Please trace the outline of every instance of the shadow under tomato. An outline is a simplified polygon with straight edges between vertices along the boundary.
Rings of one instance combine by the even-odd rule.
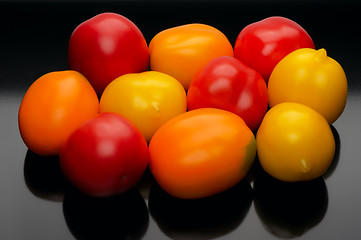
[[[146,201],[148,201],[149,196],[151,188],[155,181],[154,177],[153,176],[148,167],[147,167],[143,174],[143,175],[139,182],[138,182],[136,187],[145,200]]]
[[[281,238],[290,238],[299,237],[322,221],[328,206],[328,194],[326,185],[322,177],[316,179],[311,181],[291,183],[282,182],[259,170],[254,181],[254,203],[256,212],[262,221],[266,229],[274,235]]]
[[[149,202],[149,210],[151,215],[157,223],[159,227],[165,234],[173,239],[185,238],[194,239],[208,239],[218,237],[224,235],[238,227],[246,216],[251,205],[253,192],[249,183],[244,179],[236,186],[224,192],[204,199],[186,200],[173,197],[165,192],[159,185],[155,183],[150,191]]]
[[[139,192],[134,188],[124,193],[115,196],[100,198],[92,197],[84,194],[74,188],[69,188],[65,195],[63,203],[63,212],[66,223],[70,231],[76,239],[141,239],[147,230],[149,223],[149,213],[145,201]]]
[[[63,200],[65,189],[68,183],[61,171],[59,163],[59,157],[57,156],[45,157],[47,156],[41,156],[32,152],[33,151],[28,150],[25,157],[24,166],[23,172],[26,185],[31,192],[36,196],[43,199],[60,202]]]

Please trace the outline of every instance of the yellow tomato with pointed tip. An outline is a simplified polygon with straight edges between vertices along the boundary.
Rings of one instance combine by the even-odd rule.
[[[303,104],[313,108],[324,116],[330,125],[336,121],[342,113],[346,104],[348,87],[346,75],[341,65],[336,61],[328,56],[325,49],[316,50],[308,48],[302,48],[289,54],[278,63],[271,74],[268,84],[269,105],[272,107],[283,102],[295,102]]]
[[[264,170],[272,176],[282,181],[289,182],[305,181],[312,180],[322,175],[329,167],[333,159],[335,151],[335,142],[331,128],[325,118],[315,110],[303,104],[286,102],[287,103],[281,103],[270,109],[265,116],[256,135],[257,151],[260,163]]]
[[[174,78],[166,74],[155,71],[147,71],[147,72],[127,74],[121,76],[111,82],[105,89],[100,100],[100,112],[116,112],[126,117],[134,123],[140,130],[148,143],[155,131],[164,123],[171,118],[181,113],[186,112],[187,108],[185,91],[181,84]]]

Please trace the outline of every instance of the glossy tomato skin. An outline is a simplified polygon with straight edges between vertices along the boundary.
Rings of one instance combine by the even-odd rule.
[[[253,68],[261,74],[267,83],[273,69],[280,60],[288,54],[293,51],[300,48],[311,48],[315,49],[314,43],[309,34],[297,23],[285,17],[273,16],[248,25],[240,32],[236,40],[234,48],[234,54],[236,58]]]
[[[147,70],[149,67],[149,59],[148,46],[144,37],[141,31],[132,21],[121,15],[113,13],[101,13],[86,21],[77,26],[71,35],[68,48],[68,53],[69,67],[83,74],[91,83],[100,97],[104,89],[111,81],[120,76],[127,73],[140,72]]]
[[[253,69],[247,66],[234,57],[223,56],[210,61],[193,79],[188,90],[187,97],[187,105],[189,110],[206,107],[223,109],[235,113],[243,119],[252,131],[256,131],[267,111],[268,103],[267,87],[265,82],[261,75]]]
[[[326,50],[322,48],[317,50],[306,48],[302,48],[290,53],[277,64],[270,77],[268,85],[269,102],[270,108],[278,104],[284,102],[297,102],[309,106],[323,115],[331,125],[340,117],[344,110],[347,101],[348,85],[346,75],[341,65],[333,59],[327,56]]]
[[[319,113],[313,109],[303,104],[289,102],[285,102],[277,105],[269,110],[265,116],[259,128],[256,136],[257,142],[257,152],[260,163],[264,170],[276,179],[287,182],[311,181],[319,177],[329,168],[335,153],[335,142],[332,131],[326,119]]]
[[[69,71],[60,71],[47,73],[39,78],[29,87],[23,98],[18,111],[18,121],[20,133],[23,140],[27,147],[34,153],[45,156],[58,155],[60,148],[64,143],[70,134],[85,121],[99,113],[99,100],[94,90],[91,85],[83,75],[75,71]]]
[[[61,168],[65,175],[73,185],[86,194],[97,197],[104,197],[122,193],[127,191],[135,186],[142,176],[147,166],[149,159],[149,151],[147,143],[139,130],[134,124],[124,117],[115,113],[102,113],[89,120],[81,126],[69,137],[67,141],[61,149],[59,157]]]
[[[142,73],[126,74],[116,79],[109,84],[102,94],[100,101],[100,112],[116,112],[130,119],[141,130],[148,143],[152,136],[157,129],[168,120],[177,115],[186,112],[187,108],[186,97],[185,91],[181,84],[174,78],[164,73],[153,71],[147,71]]]
[[[201,108],[181,114],[171,119],[158,129],[151,140],[149,147],[151,157],[149,164],[149,168],[159,185],[169,194],[175,197],[185,199],[195,199],[207,197],[224,191],[232,187],[245,177],[254,161],[256,150],[256,145],[254,135],[241,118],[235,114],[224,110],[212,108]]]
[[[187,90],[194,75],[211,60],[220,56],[233,56],[233,48],[227,37],[222,32],[215,28],[205,24],[194,23],[179,26],[163,30],[153,37],[149,45],[150,61],[151,70],[162,72],[171,76],[178,80],[183,86]]]

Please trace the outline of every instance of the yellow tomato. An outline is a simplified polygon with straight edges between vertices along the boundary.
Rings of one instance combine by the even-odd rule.
[[[311,180],[320,176],[327,170],[333,159],[335,151],[335,143],[332,131],[326,119],[320,114],[311,108],[302,104],[288,102],[279,104],[268,111],[263,120],[256,136],[257,147],[257,151],[260,163],[264,170],[277,179],[288,182],[305,181]]]
[[[292,52],[279,62],[274,69],[271,75],[268,83],[269,105],[272,107],[282,102],[295,102],[304,104],[311,107],[323,115],[327,120],[329,124],[333,124],[343,112],[347,98],[347,78],[340,64],[333,59],[328,57],[325,49],[316,50],[307,48],[303,48]]]
[[[172,76],[182,83],[185,89],[187,90],[192,79],[196,72],[202,68],[211,60],[217,57],[224,56],[233,56],[233,48],[226,36],[220,30],[208,25],[194,23],[196,24],[188,24],[167,29],[154,36],[149,45],[150,61],[150,66],[152,70],[163,72]]]
[[[148,72],[128,74],[121,76],[110,83],[105,89],[100,100],[100,112],[116,112],[126,117],[134,123],[140,130],[148,143],[155,131],[165,122],[171,118],[187,110],[185,90],[177,80],[166,74],[154,71],[148,71]]]

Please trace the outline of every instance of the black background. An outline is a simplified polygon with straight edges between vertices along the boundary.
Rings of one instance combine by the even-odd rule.
[[[0,2],[0,194],[0,239],[123,239],[127,237],[131,239],[208,239],[212,238],[229,239],[359,239],[361,235],[361,146],[360,142],[361,98],[361,62],[360,58],[361,26],[360,15],[361,5],[356,1],[182,1],[21,1]],[[264,18],[277,15],[287,17],[297,22],[306,29],[313,39],[317,48],[325,48],[330,56],[342,65],[348,78],[349,90],[348,100],[344,113],[332,126],[337,145],[337,151],[333,164],[323,177],[311,182],[296,184],[282,184],[269,178],[256,164],[246,179],[229,191],[206,200],[184,201],[171,198],[158,187],[148,172],[137,188],[126,194],[108,199],[95,199],[82,195],[66,183],[57,164],[57,157],[49,158],[40,157],[28,151],[20,137],[17,124],[17,111],[23,95],[32,82],[45,73],[67,69],[67,45],[71,32],[81,22],[104,11],[116,12],[129,18],[141,29],[148,43],[155,34],[166,28],[193,22],[209,24],[222,31],[233,45],[238,34],[246,25]]]

